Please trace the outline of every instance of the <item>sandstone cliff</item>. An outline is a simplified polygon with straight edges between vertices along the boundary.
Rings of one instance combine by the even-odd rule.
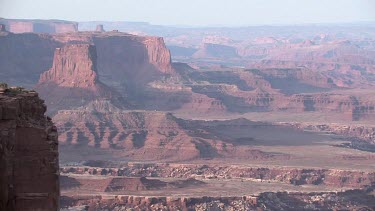
[[[52,68],[41,75],[40,80],[35,89],[39,91],[42,98],[46,99],[46,102],[49,107],[49,112],[53,113],[58,110],[63,109],[82,106],[93,100],[102,99],[112,99],[116,101],[120,99],[120,96],[98,80],[96,64],[97,60],[96,50],[95,46],[88,44],[70,44],[56,49]]]
[[[1,76],[6,82],[27,87],[31,87],[38,82],[39,75],[52,66],[55,48],[61,48],[67,44],[90,44],[96,46],[97,56],[98,75],[101,76],[101,80],[109,85],[119,86],[117,84],[124,84],[124,79],[127,84],[135,80],[142,81],[146,81],[164,74],[174,74],[174,70],[171,65],[171,56],[169,51],[166,47],[162,38],[156,37],[147,37],[137,36],[119,32],[85,32],[54,34],[54,35],[28,33],[17,34],[6,32],[0,32],[0,62]]]
[[[5,47],[0,48],[0,75],[5,82],[31,88],[41,79],[36,88],[47,101],[49,111],[54,112],[60,109],[84,105],[93,96],[103,96],[110,98],[108,93],[103,94],[95,92],[84,92],[82,86],[87,89],[90,81],[92,91],[105,84],[115,90],[130,103],[135,106],[146,105],[151,105],[155,102],[159,102],[163,105],[170,105],[174,108],[180,108],[168,102],[172,95],[164,94],[165,99],[153,100],[159,90],[147,89],[150,82],[172,76],[177,78],[178,76],[171,64],[170,52],[166,47],[162,38],[137,36],[124,33],[110,31],[112,32],[81,32],[50,35],[42,34],[16,34],[5,32],[0,32],[0,45]],[[80,52],[76,51],[75,54],[82,54],[81,60],[93,60],[93,74],[76,75],[84,68],[88,69],[87,74],[91,68],[87,63],[85,67],[81,66],[75,70],[75,75],[62,81],[66,74],[55,74],[63,68],[68,69],[84,63],[73,57],[74,51],[63,46],[78,44],[94,45],[96,50],[95,54]],[[73,102],[60,102],[62,96],[82,97],[85,102],[79,104],[80,100]],[[173,93],[173,97],[181,98],[179,91]],[[52,70],[40,77],[38,76],[52,67]],[[60,90],[58,94],[51,94],[56,89]],[[41,87],[41,82],[45,88],[48,83],[48,89]],[[79,82],[76,76],[82,77]],[[64,104],[68,107],[59,106]],[[60,48],[59,52],[54,50]],[[68,53],[73,54],[68,57]],[[70,62],[62,62],[68,60]]]
[[[40,78],[40,83],[47,83],[52,81],[58,85],[64,87],[88,87],[92,86],[97,83],[96,66],[96,50],[94,46],[87,44],[79,44],[75,45],[68,45],[61,48],[57,48],[55,51],[54,60],[52,68],[48,71],[42,74]]]
[[[0,170],[0,210],[17,210],[21,211],[30,210],[39,210],[44,211],[57,210],[59,203],[59,174],[58,151],[57,130],[49,118],[44,115],[46,107],[36,93],[30,93],[20,90],[12,90],[0,95]]]

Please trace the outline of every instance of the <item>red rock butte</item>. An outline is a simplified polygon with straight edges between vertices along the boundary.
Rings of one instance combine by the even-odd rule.
[[[113,99],[116,101],[121,98],[115,91],[98,80],[97,69],[97,57],[96,48],[94,45],[86,44],[68,44],[55,50],[55,53],[52,67],[47,71],[41,74],[39,82],[35,88],[46,101],[46,104],[50,106],[50,112],[54,112],[58,109],[71,106],[82,106],[93,100],[106,99]]]
[[[63,87],[89,87],[94,86],[97,82],[96,63],[97,59],[96,50],[95,46],[88,44],[69,44],[57,49],[56,48],[54,56],[53,65],[51,69],[41,75],[39,83],[44,83],[53,82],[57,85]]]

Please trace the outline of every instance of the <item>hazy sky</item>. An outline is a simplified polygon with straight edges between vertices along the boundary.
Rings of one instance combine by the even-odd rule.
[[[11,18],[34,19],[59,19],[79,21],[106,20],[104,21],[141,21],[165,25],[225,25],[230,26],[272,24],[328,23],[367,21],[375,21],[375,0],[0,0],[0,17]]]

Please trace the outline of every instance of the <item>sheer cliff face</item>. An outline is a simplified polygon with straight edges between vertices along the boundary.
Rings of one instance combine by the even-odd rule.
[[[96,63],[97,59],[95,46],[88,44],[70,44],[63,47],[55,49],[55,53],[52,68],[41,75],[40,80],[36,87],[43,99],[46,99],[46,103],[49,107],[49,112],[53,113],[58,110],[82,106],[93,100],[104,99],[112,99],[117,102],[121,97],[110,88],[102,83],[98,80]]]
[[[159,68],[163,73],[173,73],[173,70],[171,66],[171,56],[170,51],[166,47],[163,38],[159,37],[148,37],[150,38],[146,38],[143,42],[145,45],[147,49],[148,55],[148,61],[152,64]]]
[[[38,81],[40,74],[47,69],[51,67],[53,59],[54,50],[61,45],[57,42],[53,41],[49,35],[33,34],[28,33],[26,34],[16,34],[5,32],[1,32],[0,35],[0,75],[2,82],[6,82],[10,84],[17,85],[29,88],[33,87]]]
[[[101,81],[109,85],[128,84],[135,80],[146,83],[163,75],[168,75],[175,74],[174,70],[171,65],[171,56],[169,51],[165,46],[163,38],[155,37],[141,37],[119,32],[88,32],[70,33],[50,35],[42,34],[15,34],[7,32],[1,32],[0,35],[0,67],[3,81],[6,82],[26,87],[31,87],[38,82],[39,75],[53,66],[54,52],[56,48],[61,48],[68,44],[77,44],[77,43],[94,45],[96,48],[97,75],[101,77]],[[61,51],[55,53],[62,56],[65,52]]]
[[[170,75],[175,73],[171,65],[171,56],[169,51],[164,44],[163,38],[155,37],[143,37],[131,35],[123,33],[113,32],[107,32],[105,33],[89,34],[92,43],[97,47],[98,62],[98,73],[101,79],[105,84],[117,86],[121,86],[123,91],[133,86],[132,83],[137,83],[134,85],[143,85],[164,75]],[[69,39],[79,39],[76,34],[74,37]]]
[[[96,50],[94,46],[87,44],[77,44],[75,45],[68,45],[61,48],[57,48],[55,51],[53,63],[52,68],[46,72],[41,75],[39,83],[50,83],[52,82],[59,86],[64,87],[88,87],[93,86],[97,83],[96,64]]]
[[[282,61],[276,65],[289,68],[262,68],[274,65],[262,59],[259,69],[241,70],[223,68],[217,71],[196,70],[178,65],[171,65],[171,56],[161,37],[139,36],[113,31],[108,32],[80,32],[50,35],[40,34],[14,34],[6,32],[0,32],[0,77],[5,82],[28,87],[34,87],[38,80],[38,76],[42,74],[36,89],[46,101],[50,114],[56,114],[58,110],[66,110],[84,106],[94,99],[112,99],[120,97],[126,99],[126,108],[171,111],[177,110],[201,113],[209,112],[213,113],[288,110],[304,112],[309,111],[347,112],[349,118],[354,112],[353,119],[361,119],[366,118],[367,113],[373,114],[374,97],[366,98],[364,104],[360,98],[357,104],[348,109],[343,109],[339,107],[347,101],[336,97],[325,100],[316,93],[338,91],[340,87],[366,87],[372,84],[370,80],[364,84],[360,83],[349,85],[357,78],[350,76],[356,73],[347,68],[347,73],[337,74],[331,71],[313,71],[321,66],[315,66],[311,68],[295,68],[295,64],[289,67],[288,62]],[[308,95],[314,94],[313,99]],[[358,93],[352,95],[357,98]],[[350,97],[347,93],[341,94]]]
[[[46,210],[58,210],[59,186],[59,175],[57,130],[49,118],[44,115],[46,108],[41,99],[39,99],[37,94],[24,92],[16,94],[5,93],[0,95],[0,180],[0,210]]]

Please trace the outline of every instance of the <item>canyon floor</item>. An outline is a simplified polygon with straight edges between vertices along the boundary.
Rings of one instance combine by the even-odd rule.
[[[60,161],[62,165],[61,170],[62,204],[72,207],[97,209],[126,207],[140,209],[196,209],[209,210],[215,208],[220,209],[248,210],[259,209],[303,210],[328,208],[333,209],[358,209],[375,206],[375,192],[371,189],[375,180],[375,154],[371,152],[350,148],[351,138],[328,131],[319,131],[297,127],[285,126],[285,121],[271,123],[257,122],[253,125],[230,126],[230,118],[225,116],[207,117],[201,116],[188,121],[201,125],[200,121],[204,122],[202,129],[210,128],[214,132],[211,136],[231,138],[226,143],[236,146],[251,146],[247,157],[240,156],[196,158],[192,160],[176,161],[161,160],[147,161],[121,156],[125,153],[117,150],[107,150],[92,148],[82,153],[80,147],[60,146],[61,154]],[[361,201],[352,198],[352,191],[366,189]],[[264,197],[266,193],[286,194],[290,198]],[[241,116],[256,120],[252,114],[245,114]]]

